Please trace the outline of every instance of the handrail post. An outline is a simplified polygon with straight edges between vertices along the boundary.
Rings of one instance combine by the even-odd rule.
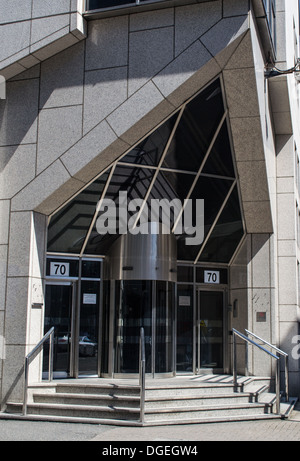
[[[285,356],[285,396],[287,403],[289,400],[289,379],[288,362],[288,356]]]
[[[233,332],[233,379],[234,391],[237,392],[237,362],[236,345],[236,336],[234,330]]]
[[[278,358],[276,365],[276,413],[279,414],[280,414],[280,361]]]
[[[248,342],[245,342],[245,376],[248,377],[249,375],[249,353]]]
[[[250,335],[261,341],[268,346],[274,350],[280,355],[284,357],[285,361],[285,381],[284,379],[285,385],[285,397],[286,401],[289,401],[289,375],[288,358],[288,354],[283,351],[277,347],[267,341],[250,331],[246,329],[245,332],[246,330],[247,335]]]
[[[143,425],[144,422],[145,416],[145,345],[144,332],[144,328],[142,327],[140,331],[140,355],[139,373],[140,395],[140,421]]]
[[[49,365],[48,380],[50,383],[53,379],[53,365],[54,347],[54,330],[53,330],[50,335],[49,340]]]
[[[47,339],[49,338],[50,343],[49,344],[49,360],[48,377],[48,381],[52,381],[53,377],[53,359],[54,353],[53,355],[54,345],[54,327],[52,327],[44,336],[42,339],[25,358],[24,365],[24,384],[23,405],[22,412],[24,416],[27,414],[28,389],[29,377],[29,369],[30,361],[34,359],[37,356],[34,354],[39,354],[42,347]]]
[[[248,337],[244,335],[237,330],[233,329],[233,348],[234,352],[233,363],[233,381],[235,385],[237,380],[236,373],[236,344],[235,335],[238,336],[245,341],[255,346],[266,353],[270,356],[276,360],[275,388],[276,396],[276,412],[279,416],[280,412],[280,358],[276,355],[271,352]],[[261,340],[266,344],[277,351],[279,354],[284,355],[287,359],[288,355],[287,354],[264,340]],[[250,334],[258,339],[262,339],[247,330],[246,329],[247,334]],[[288,360],[286,360],[286,370],[287,371]],[[288,373],[286,372],[286,378],[287,380]],[[286,385],[288,386],[288,381],[286,381]],[[288,393],[288,388],[287,386],[286,392]]]
[[[23,403],[23,407],[22,412],[25,417],[27,413],[27,401],[28,395],[27,397],[28,383],[29,365],[29,359],[26,355],[24,365],[24,392]]]

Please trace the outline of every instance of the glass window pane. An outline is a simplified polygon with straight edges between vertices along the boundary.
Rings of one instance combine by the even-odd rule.
[[[79,345],[79,374],[97,374],[98,370],[98,356],[97,358],[98,346],[99,312],[100,285],[99,281],[90,281],[82,280],[81,285],[81,295],[80,318]]]
[[[232,180],[227,180],[201,176],[200,177],[191,195],[193,206],[196,204],[195,199],[204,199],[204,240],[207,235],[219,211],[232,184]],[[186,235],[182,235],[177,238],[177,244],[178,260],[185,261],[194,261],[202,245],[186,245],[185,242]],[[196,213],[194,209],[193,214],[193,220],[192,225],[198,227],[199,225],[195,219]]]
[[[111,7],[120,6],[132,3],[136,4],[135,0],[88,0],[87,5],[87,10],[99,9],[103,8],[107,8]]]
[[[155,222],[161,222],[164,216],[164,223],[169,226],[172,231],[174,221],[174,212],[177,217],[184,203],[184,201],[187,197],[193,183],[195,176],[190,174],[185,174],[167,171],[161,171],[157,176],[154,184],[148,199],[148,206],[152,213],[150,219]],[[155,208],[151,202],[151,200],[161,200],[166,199],[164,214],[162,211],[163,206],[159,208],[159,216],[154,212]],[[175,199],[172,205],[171,202]]]
[[[151,364],[152,356],[151,352],[152,336],[152,281],[124,281],[122,282],[116,282],[116,292],[121,290],[120,298],[116,296],[116,322],[115,326],[116,330],[115,341],[115,373],[138,373],[139,369],[139,352],[140,328],[144,326],[145,340],[146,366],[146,372],[151,372]]]
[[[233,255],[244,233],[240,208],[237,188],[235,188],[230,197],[202,253],[200,257],[199,261],[213,262],[228,263]]]
[[[133,163],[139,165],[144,165],[157,166],[171,133],[179,113],[172,117],[157,129],[136,147],[120,160],[120,162]]]
[[[83,260],[82,263],[82,272],[81,276],[84,278],[100,278],[101,265],[100,261],[93,261]]]
[[[175,304],[174,294],[175,294],[174,284],[167,282],[157,281],[156,286],[156,326],[155,349],[155,373],[162,373],[171,372],[173,368],[173,356],[172,352],[173,336],[173,307]]]
[[[216,140],[209,156],[202,171],[204,173],[225,176],[231,177],[235,177],[235,175],[230,144],[227,127],[226,123],[224,123]]]
[[[179,123],[167,154],[163,163],[163,167],[182,170],[193,171],[198,170],[210,144],[217,128],[224,113],[224,108],[219,80],[217,80],[187,105],[185,110]]]
[[[111,199],[115,204],[116,217],[114,229],[115,233],[108,234],[110,233],[99,234],[97,230],[97,225],[95,224],[85,250],[85,254],[98,255],[105,255],[112,244],[119,236],[120,225],[126,225],[125,220],[120,221],[118,216],[119,202],[119,193],[122,191],[127,192],[127,200],[130,201],[134,199],[144,199],[154,175],[154,170],[143,168],[138,168],[134,166],[129,166],[121,165],[116,168],[104,199]],[[97,219],[102,218],[106,228],[108,223],[105,223],[105,213],[107,213],[107,209],[105,207],[99,214]],[[127,221],[129,220],[132,215],[137,213],[138,209],[134,212],[126,213]],[[125,205],[127,210],[127,202]]]
[[[68,374],[70,370],[70,362],[71,332],[72,293],[72,285],[46,285],[45,304],[44,335],[48,332],[51,327],[55,326],[54,337],[54,345],[53,372],[63,372]],[[43,365],[43,370],[44,372],[48,371],[49,361],[49,343],[47,342],[44,348]]]
[[[177,281],[180,282],[193,282],[193,266],[178,266],[177,269]]]
[[[176,350],[177,372],[193,372],[193,338],[194,334],[193,296],[193,285],[177,285],[177,331]]]
[[[201,175],[191,195],[191,199],[194,201],[197,199],[203,199],[204,203],[205,235],[206,236],[210,227],[213,222],[223,203],[232,185],[232,181],[225,179],[220,179],[202,176]],[[193,223],[194,225],[197,223]]]
[[[48,252],[80,253],[86,234],[96,209],[96,205],[99,200],[109,174],[109,172],[106,172],[89,186],[79,194],[52,217],[48,229]]]
[[[223,292],[217,292],[201,291],[200,296],[200,368],[223,368]]]

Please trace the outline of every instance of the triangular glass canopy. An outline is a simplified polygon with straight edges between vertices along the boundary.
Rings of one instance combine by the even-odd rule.
[[[195,263],[200,262],[229,263],[244,234],[244,230],[234,165],[220,81],[217,79],[143,140],[124,156],[116,161],[110,168],[51,217],[48,230],[48,252],[63,253],[85,256],[105,256],[114,242],[119,236],[120,228],[124,229],[124,215],[116,216],[116,233],[102,235],[97,232],[97,219],[104,216],[105,209],[98,207],[108,199],[119,205],[120,192],[126,193],[127,200],[139,199],[141,206],[134,211],[127,210],[126,223],[136,217],[135,225],[139,225],[145,214],[151,207],[152,199],[178,200],[183,204],[185,199],[204,199],[204,238],[202,244],[186,246],[186,234],[176,235],[178,260]],[[174,232],[176,217],[172,208],[170,215],[172,229]],[[149,212],[148,221],[152,220]]]

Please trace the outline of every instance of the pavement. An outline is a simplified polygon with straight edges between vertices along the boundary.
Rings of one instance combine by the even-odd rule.
[[[139,453],[150,455],[154,449],[150,448],[148,453],[144,447],[141,451],[123,453],[117,452],[120,442],[124,442],[124,447],[143,447],[160,444],[173,446],[177,443],[182,446],[188,446],[188,442],[215,441],[300,441],[300,404],[298,403],[288,420],[277,419],[219,423],[207,423],[188,425],[176,425],[152,427],[123,427],[108,425],[82,424],[15,420],[0,420],[0,441],[90,441],[101,442],[102,451],[108,449],[117,451],[114,453],[102,452],[102,454],[122,454],[132,459]]]

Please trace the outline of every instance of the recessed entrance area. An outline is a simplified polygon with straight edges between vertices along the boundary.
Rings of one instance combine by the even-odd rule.
[[[234,158],[232,151],[229,123],[221,79],[217,78],[181,107],[170,117],[109,166],[86,187],[50,217],[48,228],[48,249],[46,285],[45,330],[56,325],[55,372],[73,377],[91,375],[110,377],[137,376],[138,366],[140,328],[144,327],[146,347],[146,372],[153,377],[173,376],[177,373],[223,372],[227,370],[227,314],[228,288],[227,271],[245,233]],[[192,218],[187,225],[184,213],[187,208],[186,202],[191,203]],[[204,202],[203,213],[194,205],[198,199]],[[154,200],[158,206],[156,213],[152,213]],[[108,214],[108,204],[113,206],[113,214]],[[124,198],[130,204],[124,208]],[[204,226],[199,233],[199,221]]]
[[[137,377],[139,370],[139,353],[140,327],[145,328],[146,372],[149,377],[169,377],[182,374],[223,373],[227,368],[227,269],[216,266],[212,269],[207,269],[203,266],[177,265],[169,280],[159,280],[135,279],[137,273],[131,270],[133,279],[128,276],[122,280],[104,279],[105,265],[103,260],[83,260],[59,256],[48,257],[47,271],[44,332],[55,326],[54,357],[54,378],[93,376],[118,378],[123,377]],[[204,275],[207,272],[218,277],[219,283],[204,283]],[[50,274],[51,268],[65,266],[67,271],[63,276]],[[46,346],[44,353],[44,371],[46,379],[48,367],[48,351]],[[179,281],[171,280],[177,276]]]

